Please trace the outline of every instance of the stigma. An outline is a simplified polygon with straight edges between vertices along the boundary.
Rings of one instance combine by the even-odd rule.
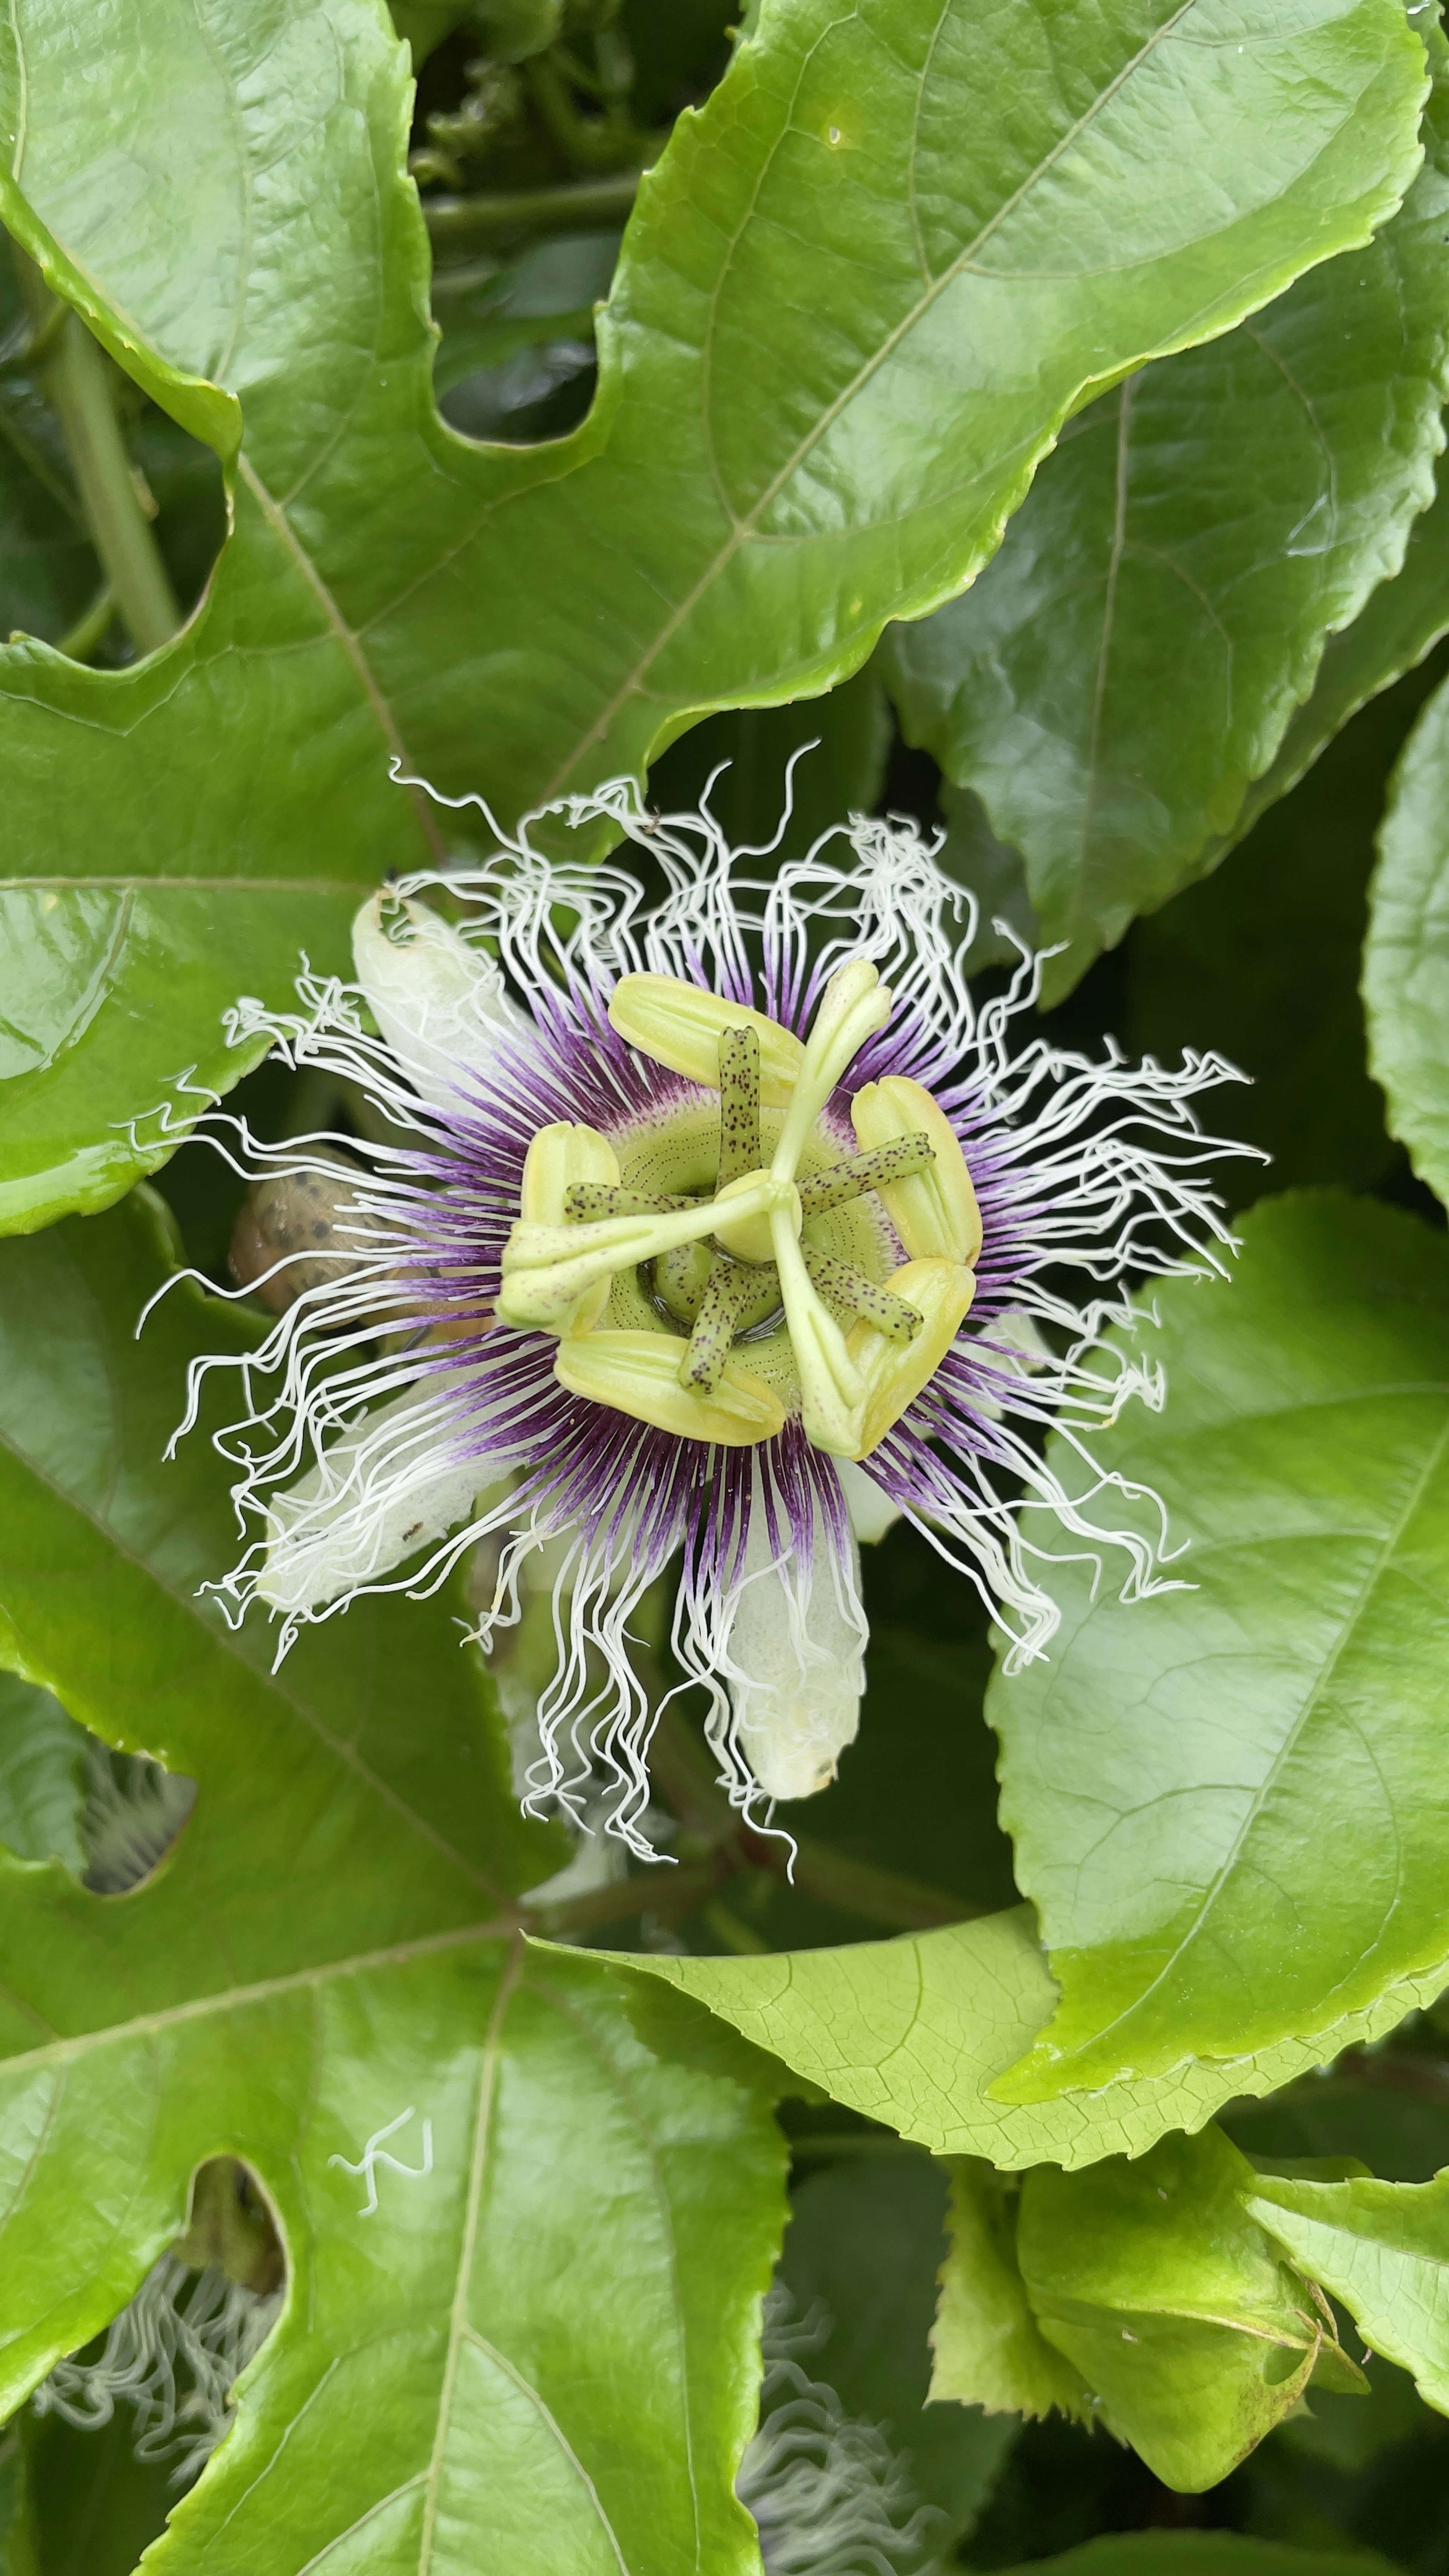
[[[923,1085],[898,1075],[864,1083],[849,1098],[852,1152],[833,1103],[861,1049],[889,1020],[893,997],[868,959],[853,958],[827,981],[806,1041],[747,1006],[659,973],[625,974],[608,1001],[610,1025],[636,1052],[693,1086],[700,1096],[615,1135],[566,1121],[539,1129],[527,1152],[519,1213],[503,1253],[499,1320],[556,1337],[555,1377],[566,1390],[685,1438],[738,1448],[769,1440],[796,1418],[813,1446],[842,1459],[862,1460],[878,1447],[940,1366],[971,1307],[983,1230],[970,1173],[949,1119]]]

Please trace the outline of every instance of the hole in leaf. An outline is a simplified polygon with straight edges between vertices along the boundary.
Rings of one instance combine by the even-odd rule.
[[[105,354],[77,317],[56,304],[35,272],[8,243],[0,243],[0,639],[38,638],[78,661],[105,668],[121,668],[155,646],[195,608],[227,534],[222,468],[214,453],[179,427]],[[132,520],[130,591],[125,599],[112,589],[91,534],[100,509]],[[73,444],[80,433],[92,486],[77,475]],[[136,561],[150,562],[137,587]]]
[[[82,1883],[98,1895],[128,1894],[150,1877],[175,1844],[196,1802],[197,1783],[185,1775],[171,1773],[150,1756],[117,1753],[94,1738],[88,1738],[86,1793],[80,1827],[86,1858]]]
[[[238,2158],[211,2158],[195,2173],[188,2227],[151,2269],[135,2295],[102,2335],[55,2367],[31,2400],[36,2417],[56,2417],[76,2431],[95,2432],[110,2426],[120,2410],[130,2410],[129,2451],[137,2464],[166,2464],[171,2490],[192,2483],[233,2420],[233,2385],[267,2338],[284,2302],[285,2256],[272,2214],[257,2179]]]
[[[196,1783],[148,1756],[116,1753],[82,1727],[50,1691],[15,1674],[0,1671],[0,1846],[22,1861],[60,1859],[87,1888],[104,1895],[127,1894],[150,1876],[174,1845],[196,1801]]]

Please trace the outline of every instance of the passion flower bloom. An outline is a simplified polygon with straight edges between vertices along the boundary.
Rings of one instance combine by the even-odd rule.
[[[369,1140],[321,1137],[251,1153],[255,1270],[285,1313],[243,1370],[251,1411],[222,1444],[242,1470],[235,1501],[257,1539],[221,1588],[234,1618],[259,1598],[281,1619],[281,1642],[369,1590],[432,1591],[467,1550],[493,1569],[478,1639],[518,1617],[524,1567],[549,1564],[561,1647],[525,1803],[566,1809],[611,1784],[610,1829],[643,1853],[651,1708],[629,1654],[629,1622],[647,1588],[678,1560],[674,1652],[709,1697],[709,1736],[738,1807],[821,1789],[857,1730],[865,1643],[857,1545],[903,1514],[983,1594],[1007,1633],[1012,1663],[1043,1651],[1058,1617],[1033,1568],[1063,1529],[1100,1553],[1102,1478],[1089,1472],[1071,1498],[1041,1458],[1040,1427],[1054,1422],[1077,1445],[1132,1394],[1161,1400],[1153,1370],[1100,1347],[1109,1323],[1130,1323],[1127,1277],[1220,1264],[1226,1242],[1190,1102],[1229,1069],[1206,1057],[1171,1072],[1009,1039],[1037,992],[1038,967],[1024,955],[1005,993],[976,1008],[961,969],[975,910],[913,826],[860,819],[778,869],[729,848],[709,815],[655,817],[623,782],[550,810],[554,835],[606,821],[637,848],[640,874],[545,856],[525,825],[484,867],[411,880],[365,904],[355,924],[356,983],[301,978],[296,1016],[242,1004],[232,1031],[358,1086]],[[1139,1510],[1119,1532],[1128,1595],[1159,1581]]]

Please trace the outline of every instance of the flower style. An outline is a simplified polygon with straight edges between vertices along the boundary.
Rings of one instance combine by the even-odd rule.
[[[649,1703],[629,1655],[631,1614],[674,1558],[680,1561],[673,1643],[683,1671],[707,1689],[710,1739],[737,1807],[822,1788],[857,1730],[865,1638],[857,1546],[904,1513],[994,1607],[1016,1661],[1041,1652],[1057,1620],[1022,1515],[1043,1505],[1090,1549],[1121,1545],[1129,1594],[1160,1580],[1139,1525],[1105,1533],[1083,1508],[1105,1486],[1081,1443],[1130,1394],[1161,1400],[1153,1370],[1098,1350],[1109,1323],[1128,1322],[1127,1275],[1221,1265],[1219,1218],[1190,1101],[1229,1068],[1191,1056],[1176,1073],[1007,1041],[1039,972],[1025,955],[1003,995],[975,1008],[961,970],[975,911],[913,827],[860,819],[778,870],[728,848],[710,816],[655,817],[622,782],[552,810],[555,833],[607,823],[638,850],[640,874],[544,856],[525,825],[485,867],[411,881],[365,904],[355,926],[356,984],[302,977],[296,1016],[240,1005],[232,1035],[269,1034],[293,1065],[322,1067],[362,1088],[375,1144],[322,1137],[250,1153],[266,1179],[252,1199],[261,1285],[286,1311],[242,1369],[250,1412],[221,1443],[241,1470],[235,1500],[261,1533],[221,1588],[233,1618],[258,1597],[281,1619],[281,1642],[370,1589],[430,1590],[482,1539],[494,1579],[476,1631],[484,1646],[520,1612],[520,1585],[547,1547],[561,1655],[543,1699],[525,1803],[573,1811],[601,1774],[611,1786],[610,1830],[644,1855]],[[1054,1421],[1087,1462],[1069,1498],[1030,1435]]]

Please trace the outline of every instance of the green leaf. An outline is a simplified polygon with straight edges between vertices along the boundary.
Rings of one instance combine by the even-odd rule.
[[[951,2164],[950,2251],[941,2275],[940,2296],[932,2337],[932,2397],[1039,2419],[1054,2410],[1090,2421],[1091,2393],[1081,2375],[1042,2332],[1030,2302],[1017,2255],[1018,2194],[982,2159],[958,2158]]]
[[[1202,867],[1206,871],[1251,828],[1261,814],[1298,782],[1341,729],[1368,702],[1414,669],[1449,628],[1449,487],[1444,488],[1410,530],[1402,571],[1376,589],[1352,626],[1328,639],[1311,696],[1293,715],[1274,762],[1250,788],[1230,835],[1204,849]]]
[[[295,1867],[328,1905],[305,1809],[327,1818],[326,1845],[383,1871],[402,1921],[421,1902],[433,1930],[466,1921],[559,1866],[560,1836],[520,1821],[511,1791],[506,1740],[492,1685],[473,1649],[460,1650],[452,1602],[430,1611],[395,1596],[370,1600],[269,1671],[272,1635],[260,1621],[233,1633],[197,1588],[225,1573],[238,1550],[223,1470],[200,1432],[166,1465],[163,1454],[185,1403],[186,1366],[193,1353],[243,1351],[256,1339],[252,1320],[179,1286],[134,1339],[142,1309],[168,1274],[167,1239],[157,1205],[141,1196],[102,1223],[74,1222],[62,1233],[11,1241],[0,1266],[0,1658],[54,1690],[72,1716],[109,1742],[225,1789],[284,1867]],[[203,1885],[210,1917],[250,1926],[253,1856],[235,1833],[212,1864],[205,1794],[178,1855],[147,1903],[147,1956],[182,1942]],[[76,1893],[57,1878],[50,1974],[57,2002],[90,1972],[89,1938],[73,1949]],[[255,1929],[246,1933],[257,1974],[268,1975],[268,1945],[293,1931],[280,1920],[257,1952]],[[289,1838],[272,1806],[283,1785],[296,1821]],[[43,1880],[23,1900],[31,1913],[49,1906]],[[122,1982],[127,1949],[118,1935],[112,1968]]]
[[[349,929],[361,890],[269,885],[254,879],[244,888],[118,883],[63,887],[39,883],[0,887],[0,951],[6,963],[0,1050],[5,1136],[0,1174],[0,1232],[34,1231],[71,1209],[103,1210],[144,1173],[165,1162],[208,1099],[230,1088],[257,1063],[266,1043],[229,1047],[222,1016],[244,992],[285,1008],[304,952],[318,971],[350,971]]]
[[[932,2527],[931,2548],[939,2557],[973,2527],[1016,2428],[960,2406],[926,2403],[943,2393],[931,2377],[929,2343],[938,2274],[945,2256],[946,2179],[940,2167],[921,2154],[868,2139],[857,2157],[844,2154],[796,2188],[779,2269],[802,2319],[823,2305],[829,2329],[804,2358],[811,2376],[832,2385],[850,2417],[889,2424],[891,2447],[903,2461],[916,2495],[945,2518]]]
[[[1343,2552],[1295,2548],[1227,2532],[1133,2533],[1099,2539],[1050,2559],[1033,2561],[1030,2567],[1004,2571],[1004,2576],[1396,2576],[1389,2562],[1372,2550],[1356,2546]]]
[[[390,754],[452,793],[482,789],[504,813],[645,763],[698,714],[821,691],[863,661],[886,619],[923,613],[971,577],[1083,389],[1235,322],[1311,264],[1361,240],[1397,203],[1414,168],[1423,58],[1396,0],[1302,0],[1288,24],[1273,0],[1153,0],[981,15],[970,0],[889,0],[888,14],[816,0],[767,7],[702,112],[682,120],[641,192],[600,336],[600,392],[578,432],[530,451],[470,447],[432,410],[424,229],[403,167],[407,62],[371,0],[251,0],[229,13],[225,39],[159,3],[136,12],[124,48],[61,0],[26,0],[0,40],[0,118],[11,137],[4,219],[147,391],[233,463],[233,528],[203,603],[164,652],[122,674],[82,671],[35,645],[0,652],[0,745],[19,880],[152,888],[163,925],[197,888],[213,903],[217,953],[269,994],[291,973],[300,926],[271,887],[353,887],[442,853],[442,835],[414,792],[387,783]],[[156,1107],[156,1073],[196,1060],[221,1079],[211,991],[177,970],[136,1072],[121,1071],[92,1142]],[[49,1182],[26,1133],[15,1222],[123,1186],[88,1169],[78,1121],[59,1116]],[[110,137],[125,125],[124,198]]]
[[[1441,1198],[1449,1197],[1449,856],[1446,828],[1446,780],[1449,776],[1449,684],[1443,684],[1428,702],[1410,739],[1394,780],[1381,834],[1379,865],[1373,881],[1363,980],[1372,1070],[1387,1097],[1389,1126],[1407,1145],[1415,1168]]]
[[[1297,2042],[1328,2059],[1361,2014],[1383,2029],[1449,1977],[1443,1736],[1449,1702],[1449,1242],[1383,1205],[1323,1192],[1261,1202],[1244,1223],[1242,1257],[1230,1282],[1169,1281],[1139,1324],[1135,1349],[1167,1372],[1167,1403],[1157,1416],[1132,1406],[1095,1449],[1105,1471],[1161,1496],[1176,1554],[1167,1571],[1182,1587],[1125,1605],[1088,1565],[1063,1563],[1051,1578],[1064,1620],[1045,1661],[993,1687],[988,1709],[1002,1739],[1002,1813],[1062,1991],[1057,2017],[995,2094],[1040,2105],[1085,2086],[1216,2068],[1222,2057]],[[1114,1514],[1150,1509],[1113,1495]]]
[[[20,2548],[30,2544],[34,2554],[13,2560],[0,2552],[0,2576],[132,2576],[146,2546],[159,2536],[177,2496],[168,2463],[135,2459],[135,2419],[124,2403],[105,2426],[82,2430],[53,2415],[41,2419],[22,2414],[11,2427],[20,2515],[15,2535]]]
[[[1216,2484],[1298,2403],[1319,2358],[1324,2320],[1310,2293],[1243,2203],[1257,2181],[1250,2164],[1211,2126],[1196,2138],[1168,2138],[1136,2163],[1116,2159],[1077,2176],[1038,2170],[1023,2185],[1016,2251],[1031,2306],[1044,2337],[1063,2353],[1095,2393],[1101,2417],[1173,2489],[1194,2493]]]
[[[628,1956],[630,1967],[688,1993],[811,2086],[944,2156],[977,2155],[1009,2171],[1046,2161],[1074,2169],[1116,2154],[1140,2155],[1170,2129],[1197,2129],[1227,2100],[1274,2090],[1315,2065],[1325,2052],[1315,2042],[1290,2040],[1252,2055],[1229,2048],[1214,2062],[1190,2062],[1170,2074],[1115,2080],[1023,2105],[1002,2101],[996,2079],[1020,2056],[1051,2014],[1055,1989],[1024,1906],[974,1922],[895,1940],[755,1957]],[[1407,1989],[1342,2022],[1340,2046],[1383,2034],[1419,1995]]]
[[[87,1865],[80,1827],[85,1794],[84,1763],[86,1736],[51,1694],[11,1673],[0,1671],[0,1845],[17,1859],[39,1861],[55,1856],[79,1877]]]
[[[585,1956],[528,1947],[507,1890],[554,1864],[555,1838],[515,1819],[493,1694],[442,1605],[367,1605],[272,1676],[264,1637],[232,1636],[194,1591],[232,1552],[219,1462],[199,1440],[169,1469],[159,1456],[192,1350],[247,1346],[245,1324],[181,1289],[134,1342],[137,1309],[165,1270],[152,1212],[135,1205],[7,1246],[0,1267],[0,1626],[12,1658],[114,1743],[146,1746],[195,1776],[200,1794],[177,1846],[145,1886],[122,1901],[92,1895],[60,1867],[0,1862],[6,1985],[0,2028],[0,2411],[112,2317],[184,2222],[191,2173],[218,2151],[243,2157],[276,2209],[289,2263],[289,2302],[245,2383],[235,2429],[172,2517],[156,2570],[336,2563],[546,2576],[673,2576],[684,2566],[759,2576],[754,2534],[731,2486],[757,2404],[757,2314],[780,2232],[783,2146],[757,2089],[647,2047],[630,2023],[624,1979]],[[370,2139],[411,2170],[367,2162]]]
[[[1233,828],[1249,786],[1276,754],[1293,710],[1309,692],[1327,634],[1351,624],[1378,583],[1399,570],[1411,521],[1431,502],[1449,372],[1449,304],[1442,255],[1449,204],[1449,79],[1436,30],[1438,84],[1425,126],[1429,157],[1401,212],[1372,245],[1322,266],[1226,339],[1147,369],[1069,424],[989,567],[966,595],[892,639],[889,666],[908,738],[933,750],[950,777],[978,793],[1000,838],[1022,853],[1043,940],[1069,944],[1044,970],[1049,1001],[1069,990],[1098,951],[1200,869],[1203,847]]]
[[[1449,2176],[1449,2172],[1421,2185],[1394,2183],[1363,2176],[1339,2181],[1312,2181],[1263,2175],[1246,2205],[1301,2269],[1309,2273],[1349,2309],[1370,2349],[1412,2372],[1422,2397],[1441,2413],[1449,2413]]]
[[[1235,1205],[1287,1187],[1323,1183],[1364,1189],[1383,1182],[1403,1157],[1385,1130],[1383,1095],[1369,1076],[1359,981],[1371,866],[1387,776],[1424,693],[1425,676],[1418,673],[1362,711],[1289,797],[1269,811],[1218,871],[1135,925],[1125,948],[1127,1007],[1116,1028],[1129,1053],[1173,1061],[1185,1045],[1218,1052],[1248,1077],[1251,1087],[1233,1094],[1227,1117],[1235,1135],[1272,1155],[1269,1168],[1247,1162],[1225,1166],[1220,1186]]]

